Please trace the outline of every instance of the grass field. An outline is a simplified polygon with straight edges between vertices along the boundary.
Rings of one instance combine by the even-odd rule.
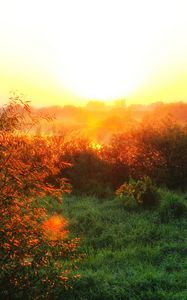
[[[74,284],[73,289],[67,292],[63,299],[80,299],[85,300],[89,299],[108,300],[112,299],[147,300],[157,300],[161,299],[174,300],[187,300],[187,226],[186,213],[187,209],[185,197],[173,193],[168,191],[160,190],[160,196],[161,198],[159,207],[149,210],[136,207],[128,207],[122,200],[116,199],[112,199],[103,201],[93,197],[75,197],[71,196],[65,197],[62,206],[54,204],[52,200],[48,199],[48,208],[52,213],[55,212],[62,214],[69,219],[69,228],[72,235],[77,236],[81,238],[81,243],[80,250],[86,254],[86,256],[79,266],[80,279]]]

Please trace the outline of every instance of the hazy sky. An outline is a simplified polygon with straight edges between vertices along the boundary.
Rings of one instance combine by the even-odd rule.
[[[128,103],[145,103],[157,101],[187,101],[187,0],[181,0],[58,0],[0,0],[0,102],[6,102],[10,90],[17,90],[26,94],[33,104],[41,105],[73,103],[79,105],[90,99],[97,99],[109,101],[118,97],[127,99]]]

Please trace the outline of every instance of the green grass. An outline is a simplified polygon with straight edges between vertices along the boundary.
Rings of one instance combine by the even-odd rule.
[[[122,201],[115,199],[104,202],[93,197],[76,197],[70,196],[65,198],[62,206],[58,205],[53,205],[51,200],[50,210],[56,211],[69,219],[69,228],[72,236],[79,236],[81,239],[80,251],[86,253],[85,259],[80,263],[79,270],[81,277],[74,285],[72,290],[67,292],[64,299],[78,299],[85,300],[93,299],[108,300],[112,299],[147,300],[157,300],[161,299],[174,300],[187,300],[187,233],[186,206],[184,198],[171,192],[161,190],[160,193],[161,200],[158,208],[150,210],[144,210],[140,208],[128,208]]]

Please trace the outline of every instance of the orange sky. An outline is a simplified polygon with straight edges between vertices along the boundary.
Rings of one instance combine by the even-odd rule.
[[[187,6],[186,0],[127,0],[34,0],[30,1],[18,0],[7,0],[0,3],[0,100],[1,104],[7,100],[9,92],[16,89],[25,94],[34,105],[74,104],[81,105],[92,99],[104,100],[109,102],[116,98],[126,98],[128,104],[135,103],[148,103],[158,101],[187,101],[187,20],[186,16]]]

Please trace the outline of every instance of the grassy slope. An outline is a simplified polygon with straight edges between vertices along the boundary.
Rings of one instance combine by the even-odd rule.
[[[187,223],[184,212],[185,206],[185,201],[171,193],[162,191],[162,201],[160,207],[152,211],[147,211],[139,209],[130,210],[124,207],[123,203],[118,200],[113,200],[102,202],[94,198],[84,197],[80,198],[68,197],[64,199],[64,203],[62,208],[58,207],[54,208],[69,218],[69,227],[74,236],[81,236],[81,250],[86,252],[86,257],[80,266],[80,271],[81,277],[72,290],[64,299],[98,299],[102,300],[115,299],[160,300],[158,299],[179,300],[187,300]],[[172,203],[177,201],[181,202],[179,206],[175,207]]]

